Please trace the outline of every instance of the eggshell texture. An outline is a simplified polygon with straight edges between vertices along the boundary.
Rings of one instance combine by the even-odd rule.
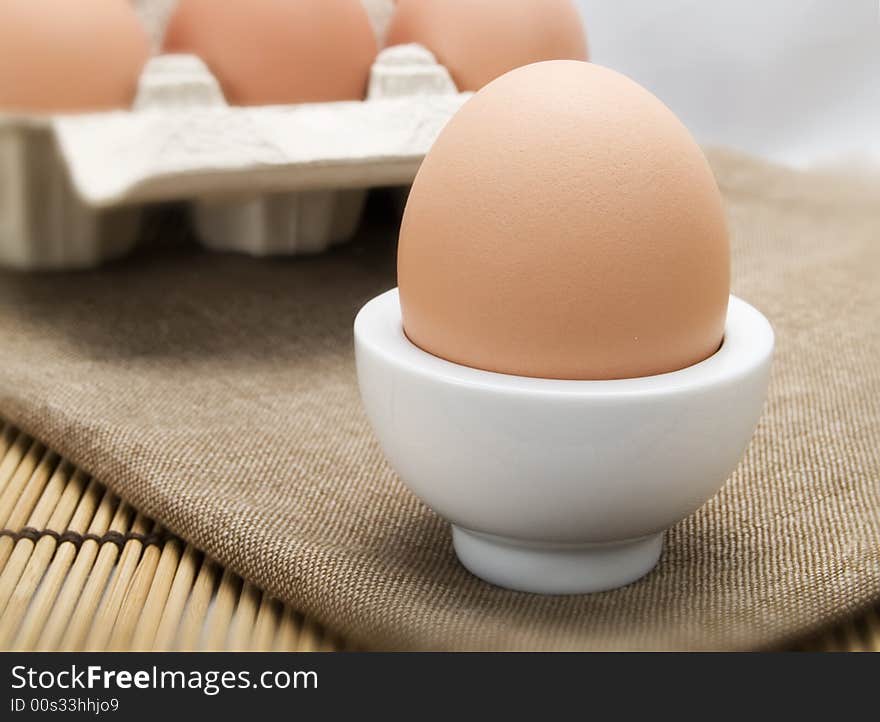
[[[411,341],[426,351],[453,362],[486,370],[525,376],[568,379],[616,379],[658,374],[683,368],[713,355],[722,341],[729,291],[729,245],[720,195],[707,161],[685,127],[657,98],[623,75],[588,62],[550,61],[514,70],[479,91],[446,126],[419,170],[407,204],[400,233],[398,271],[404,330]]]
[[[0,4],[0,108],[20,112],[65,112],[99,110],[129,107],[133,101],[139,76],[149,54],[148,38],[128,0],[3,0]]]
[[[476,90],[502,74],[517,67],[544,60],[563,59],[587,60],[587,46],[581,17],[571,0],[413,0],[398,0],[388,33],[387,45],[418,43],[428,48],[449,71],[460,90]]]
[[[376,39],[364,8],[358,0],[181,0],[166,32],[164,52],[193,53],[201,57],[217,77],[229,103],[241,105],[263,105],[364,99],[371,66],[377,52]]]

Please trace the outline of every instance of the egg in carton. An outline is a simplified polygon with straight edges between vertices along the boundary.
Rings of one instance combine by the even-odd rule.
[[[189,200],[200,240],[209,248],[261,256],[320,252],[351,237],[358,225],[368,187],[409,184],[439,131],[470,95],[458,91],[448,72],[428,50],[416,44],[384,48],[373,62],[366,100],[274,106],[235,106],[227,103],[218,80],[196,55],[157,54],[144,67],[132,109],[73,115],[0,115],[0,265],[28,270],[88,268],[129,253],[136,244],[142,208],[149,203]],[[383,15],[370,14],[381,37]]]

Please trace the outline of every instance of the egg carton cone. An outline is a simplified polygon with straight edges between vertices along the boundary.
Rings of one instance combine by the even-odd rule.
[[[156,202],[189,202],[201,242],[209,248],[261,256],[317,253],[350,238],[357,228],[368,187],[408,185],[440,131],[471,94],[458,92],[448,73],[424,47],[400,46],[382,50],[372,69],[366,101],[251,107],[228,106],[218,82],[201,60],[192,55],[158,55],[145,66],[132,110],[88,114],[33,117],[0,115],[0,264],[21,269],[71,269],[92,267],[130,252],[138,235],[142,207]]]
[[[361,0],[361,3],[364,7],[377,39],[378,47],[384,47],[388,29],[395,9],[396,0]]]
[[[132,0],[132,4],[141,21],[149,39],[153,52],[159,52],[161,47],[167,26],[178,4],[178,0]],[[365,0],[365,2],[373,2],[373,0]]]

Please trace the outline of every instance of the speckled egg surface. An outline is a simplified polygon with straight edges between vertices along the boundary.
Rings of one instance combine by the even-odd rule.
[[[706,159],[686,128],[662,102],[627,77],[592,63],[551,60],[514,70],[480,90],[447,125],[423,163],[411,191],[400,231],[398,274],[404,329],[409,339],[424,350],[455,363],[508,374],[559,379],[612,379],[653,375],[684,368],[713,355],[722,341],[729,291],[729,244],[720,194]]]
[[[460,90],[477,90],[493,79],[514,68],[543,60],[564,59],[587,60],[587,45],[581,17],[571,0],[406,0],[398,0],[388,32],[386,44],[420,43],[431,50],[442,64],[446,66]]]
[[[0,109],[18,112],[84,112],[129,107],[133,101],[141,71],[149,56],[148,38],[128,0],[4,0],[0,4]]]
[[[376,38],[363,5],[357,0],[181,0],[167,27],[163,52],[192,53],[201,57],[217,77],[229,102],[238,105],[265,105],[364,99],[371,66],[377,52]]]

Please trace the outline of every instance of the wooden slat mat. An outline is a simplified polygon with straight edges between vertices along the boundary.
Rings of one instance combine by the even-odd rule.
[[[0,600],[0,650],[238,650],[261,651],[335,651],[349,649],[344,640],[267,595],[174,536],[115,496],[105,487],[15,428],[0,423]],[[880,608],[794,646],[793,650],[832,651],[880,651]]]

